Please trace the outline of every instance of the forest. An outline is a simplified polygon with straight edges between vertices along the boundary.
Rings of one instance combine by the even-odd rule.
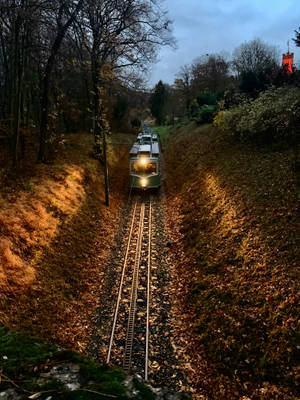
[[[61,132],[87,131],[92,130],[95,138],[95,152],[100,153],[102,146],[102,140],[109,131],[109,121],[122,119],[124,108],[128,107],[126,100],[142,86],[140,75],[154,59],[158,47],[162,45],[172,45],[173,41],[167,15],[159,7],[159,2],[131,1],[29,1],[1,1],[1,55],[0,59],[1,83],[1,142],[7,145],[8,157],[4,162],[11,162],[16,169],[25,153],[27,137],[34,131],[38,138],[38,148],[36,157],[39,162],[46,162],[60,139]],[[133,110],[140,101],[145,101],[137,95],[130,106]]]

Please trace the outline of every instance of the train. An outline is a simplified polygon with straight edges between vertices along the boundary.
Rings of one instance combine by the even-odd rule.
[[[140,189],[144,190],[149,189],[158,189],[161,184],[161,171],[160,152],[160,148],[157,134],[152,131],[152,127],[148,124],[144,124],[143,131],[138,134],[137,138],[130,151],[130,189]]]

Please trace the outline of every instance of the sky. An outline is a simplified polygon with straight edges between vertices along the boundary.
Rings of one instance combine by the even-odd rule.
[[[287,52],[287,41],[290,40],[290,52],[294,52],[296,64],[300,63],[300,48],[295,46],[292,40],[295,36],[294,31],[300,27],[300,0],[167,0],[163,0],[163,8],[168,10],[168,14],[173,23],[173,35],[177,41],[177,49],[173,50],[169,47],[164,47],[160,50],[157,63],[153,65],[148,81],[148,86],[153,87],[160,79],[166,83],[172,84],[182,66],[191,64],[197,57],[207,54],[226,54],[229,59],[236,47],[243,43],[259,38],[268,44],[277,46],[280,53]]]

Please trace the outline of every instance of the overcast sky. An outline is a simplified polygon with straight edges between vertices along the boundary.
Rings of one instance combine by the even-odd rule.
[[[195,58],[204,54],[219,53],[228,53],[228,57],[231,57],[233,50],[242,43],[258,38],[271,45],[278,46],[280,52],[287,52],[287,41],[290,40],[290,51],[294,51],[296,63],[300,62],[300,48],[296,48],[292,39],[295,35],[294,30],[300,27],[300,0],[211,0],[164,0],[164,6],[169,12],[169,16],[173,21],[173,33],[177,41],[177,51],[166,47],[160,50],[158,63],[154,65],[149,76],[149,86],[153,87],[160,79],[168,83],[172,83],[181,66],[192,63]]]

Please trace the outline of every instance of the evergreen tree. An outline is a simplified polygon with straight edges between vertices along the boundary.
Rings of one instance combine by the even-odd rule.
[[[165,111],[165,107],[167,100],[167,92],[166,87],[161,80],[156,84],[154,92],[151,96],[150,99],[150,109],[152,114],[155,118],[158,125],[162,125],[164,122],[166,115]]]
[[[298,48],[299,46],[300,48],[300,26],[298,30],[299,31],[295,30],[295,32],[296,36],[293,40]]]

